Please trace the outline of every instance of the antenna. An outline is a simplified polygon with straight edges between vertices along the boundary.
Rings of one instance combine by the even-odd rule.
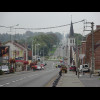
[[[71,16],[71,23],[72,21],[72,14]]]

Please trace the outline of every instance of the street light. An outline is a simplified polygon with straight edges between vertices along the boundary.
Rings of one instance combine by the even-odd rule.
[[[33,61],[33,41],[35,40],[32,40],[32,63]]]
[[[36,46],[39,46],[41,44],[35,44],[35,61],[37,59],[36,50]]]

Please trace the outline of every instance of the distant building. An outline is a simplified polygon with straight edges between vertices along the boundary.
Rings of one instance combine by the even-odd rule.
[[[13,58],[26,60],[29,58],[25,56],[28,56],[28,50],[26,48],[19,44],[15,42],[8,42],[4,45],[7,46],[11,47],[10,48],[9,55],[10,53],[10,58]]]
[[[5,43],[5,46],[9,46],[10,50],[9,48],[9,59],[15,59],[16,60],[16,64],[17,65],[13,65],[13,68],[15,66],[15,70],[18,71],[26,70],[27,69],[27,65],[24,65],[24,62],[27,61],[28,61],[28,52],[27,48],[26,48],[23,46],[15,42],[9,42]]]

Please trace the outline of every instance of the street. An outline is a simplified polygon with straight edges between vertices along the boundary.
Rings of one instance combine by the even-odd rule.
[[[57,61],[46,61],[47,65],[46,65],[44,70],[40,70],[32,71],[34,70],[22,72],[16,72],[13,74],[9,74],[1,76],[0,77],[0,87],[49,87],[48,85],[51,80],[58,75],[60,69],[55,68],[55,65],[59,62]],[[56,57],[56,58],[60,55],[62,58],[63,56],[63,50],[65,49],[61,49],[64,47],[62,45],[60,49],[59,46],[52,57],[52,59],[55,55]],[[51,84],[50,85],[51,87]]]
[[[18,74],[15,73],[15,74],[8,75],[0,76],[0,87],[45,87],[51,79],[57,75],[59,71],[59,69],[57,69],[54,67],[53,66],[53,62],[52,61],[48,61],[47,66],[44,66],[47,68],[45,70],[35,71],[34,72],[32,71],[26,72],[22,74],[20,74],[21,72]]]

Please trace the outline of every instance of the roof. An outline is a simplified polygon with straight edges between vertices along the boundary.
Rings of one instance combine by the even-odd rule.
[[[71,20],[70,32],[69,37],[74,37],[74,33],[73,24]]]
[[[100,28],[99,28],[95,30],[94,29],[94,33],[100,31]],[[86,37],[86,38],[93,33],[91,32],[87,34]]]
[[[14,45],[23,50],[27,49],[21,45],[17,43],[13,42],[13,44]],[[12,42],[10,41],[4,44],[11,43],[12,43]]]

